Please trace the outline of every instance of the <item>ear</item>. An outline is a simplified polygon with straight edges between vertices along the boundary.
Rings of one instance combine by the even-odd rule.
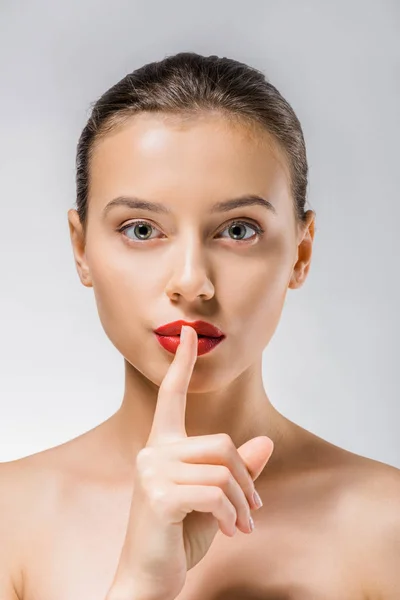
[[[92,282],[88,265],[86,261],[85,248],[85,237],[82,225],[81,224],[78,213],[75,209],[70,209],[68,212],[68,219],[70,235],[77,271],[82,284],[87,287],[92,287]]]
[[[313,242],[315,233],[315,215],[314,211],[310,210],[306,212],[306,221],[301,226],[300,240],[298,244],[297,261],[294,266],[288,287],[291,289],[295,289],[301,287],[306,279],[310,268],[311,263]]]

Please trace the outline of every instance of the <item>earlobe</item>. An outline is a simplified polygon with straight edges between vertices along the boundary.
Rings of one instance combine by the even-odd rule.
[[[71,241],[75,262],[76,268],[82,284],[86,287],[92,287],[92,283],[89,268],[86,261],[85,250],[85,240],[82,226],[80,222],[78,212],[74,209],[70,209],[68,212],[68,221]]]
[[[293,289],[300,288],[303,284],[306,278],[309,268],[309,264],[307,265],[302,261],[300,259],[292,271],[292,275],[289,283],[288,288]]]
[[[85,270],[80,273],[79,273],[82,284],[86,287],[92,287],[92,281],[90,275],[88,271]]]

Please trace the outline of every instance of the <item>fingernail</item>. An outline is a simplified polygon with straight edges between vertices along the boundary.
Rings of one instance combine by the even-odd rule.
[[[186,326],[182,326],[181,330],[180,343],[183,343],[186,335],[187,328]]]
[[[263,506],[263,503],[257,491],[254,491],[253,495],[253,499],[256,506],[259,508]]]

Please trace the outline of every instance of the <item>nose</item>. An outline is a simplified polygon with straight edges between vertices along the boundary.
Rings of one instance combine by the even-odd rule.
[[[171,259],[171,269],[170,276],[166,285],[165,292],[171,300],[175,300],[181,297],[188,302],[192,302],[199,298],[206,300],[212,298],[215,292],[214,287],[208,275],[207,270],[206,260],[199,243],[192,239],[191,241],[185,244],[177,245],[175,254]]]

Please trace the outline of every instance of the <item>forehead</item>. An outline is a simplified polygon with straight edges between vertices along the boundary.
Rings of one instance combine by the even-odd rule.
[[[187,118],[155,113],[139,113],[95,143],[90,169],[90,196],[103,204],[113,195],[133,193],[147,197],[151,196],[160,200],[166,197],[180,195],[203,198],[210,195],[214,199],[219,196],[236,195],[240,193],[289,193],[290,175],[286,157],[274,138],[264,129],[231,122],[220,115],[210,114]]]

